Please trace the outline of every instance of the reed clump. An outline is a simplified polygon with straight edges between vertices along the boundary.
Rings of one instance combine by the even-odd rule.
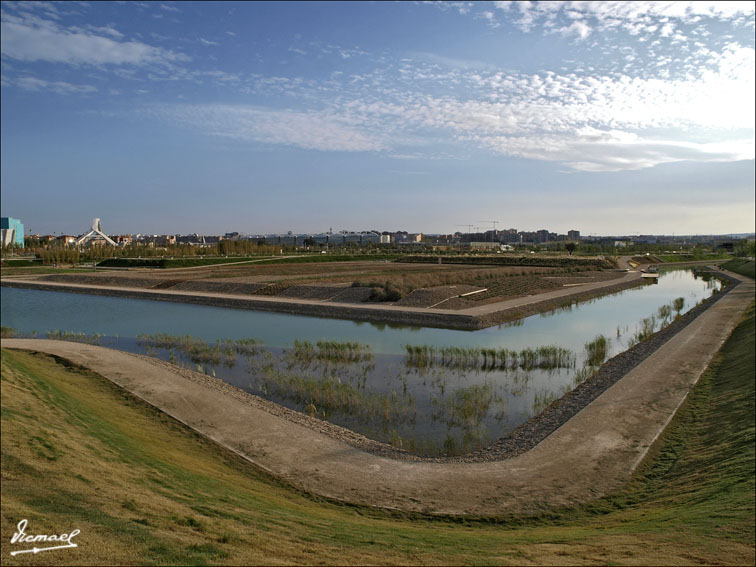
[[[570,350],[554,345],[549,345],[516,351],[503,348],[469,347],[436,347],[425,345],[405,345],[406,356],[405,365],[418,368],[429,368],[435,366],[439,366],[452,369],[473,370],[512,370],[516,369],[533,370],[537,369],[550,370],[573,367],[575,363],[575,354]]]
[[[432,405],[434,406],[433,419],[442,421],[450,427],[461,427],[465,429],[473,429],[478,427],[489,412],[490,405],[494,402],[495,396],[493,388],[490,384],[483,384],[457,389],[448,397],[444,399],[432,398]]]
[[[595,367],[601,365],[606,359],[608,352],[610,343],[610,339],[600,334],[591,341],[585,344],[586,358],[586,365]]]
[[[159,348],[168,350],[171,358],[175,360],[174,350],[188,358],[195,364],[218,365],[223,364],[230,368],[236,365],[237,354],[248,357],[254,356],[259,352],[260,342],[252,338],[230,339],[220,339],[213,343],[189,335],[181,336],[162,333],[156,334],[138,334],[138,344],[147,348]]]
[[[105,335],[97,333],[88,334],[84,332],[78,332],[55,330],[48,330],[45,334],[46,339],[69,341],[97,345],[101,345]]]
[[[373,360],[374,356],[369,345],[356,342],[320,341],[314,344],[309,341],[303,341],[295,340],[293,348],[289,350],[288,355],[290,362],[302,365],[308,365],[313,362],[352,363],[368,362]]]
[[[401,423],[415,419],[416,415],[415,398],[411,395],[401,395],[394,391],[390,394],[369,392],[364,391],[350,383],[333,376],[324,379],[312,377],[268,367],[256,380],[257,387],[266,397],[271,395],[292,401],[303,408],[308,415],[325,419],[335,413],[366,421],[378,421],[384,425]]]

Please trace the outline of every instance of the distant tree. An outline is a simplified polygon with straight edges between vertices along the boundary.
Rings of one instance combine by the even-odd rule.
[[[317,242],[316,241],[313,237],[308,237],[303,240],[303,244],[306,246],[316,246]]]
[[[566,250],[568,251],[569,255],[573,254],[577,246],[576,243],[572,242],[567,242],[565,245]]]

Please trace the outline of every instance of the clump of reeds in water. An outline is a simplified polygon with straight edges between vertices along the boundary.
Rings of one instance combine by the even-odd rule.
[[[683,297],[679,297],[672,301],[672,307],[678,316],[679,316],[685,304],[685,298]]]
[[[94,333],[88,334],[84,332],[78,332],[55,330],[49,330],[44,334],[47,339],[68,341],[84,343],[96,345],[100,345],[105,335],[98,333]]]
[[[607,356],[610,343],[610,339],[602,335],[598,335],[595,339],[585,344],[586,358],[586,365],[595,367],[601,365],[605,360]]]
[[[364,391],[347,381],[343,381],[336,377],[322,378],[314,378],[298,372],[288,372],[276,369],[267,365],[255,380],[255,386],[266,397],[277,397],[293,401],[311,416],[325,418],[335,413],[352,417],[366,423],[378,421],[382,426],[401,423],[415,419],[416,411],[414,396],[393,391],[389,394],[368,392]]]
[[[562,347],[551,345],[525,349],[519,352],[514,350],[476,347],[441,347],[437,348],[426,345],[405,345],[406,354],[405,365],[420,368],[429,368],[433,366],[439,366],[447,368],[467,370],[513,370],[519,368],[526,370],[542,369],[549,370],[574,367],[575,361],[575,356],[573,352]]]
[[[445,399],[432,398],[432,404],[434,408],[432,419],[442,421],[449,427],[477,428],[488,413],[491,404],[495,398],[494,390],[490,384],[482,384],[458,389]]]
[[[547,390],[539,391],[534,393],[533,406],[533,412],[537,414],[541,413],[544,409],[560,398],[559,393]]]
[[[302,341],[296,340],[293,347],[288,353],[289,361],[302,365],[307,365],[315,361],[321,362],[344,363],[354,363],[372,361],[374,357],[369,345],[354,342],[320,341],[314,344],[309,341]]]
[[[224,365],[232,368],[236,363],[236,355],[251,356],[257,354],[258,342],[253,338],[231,339],[218,339],[214,344],[189,335],[181,336],[160,333],[156,334],[138,334],[138,344],[150,348],[160,348],[168,350],[172,359],[174,349],[188,358],[195,364]]]

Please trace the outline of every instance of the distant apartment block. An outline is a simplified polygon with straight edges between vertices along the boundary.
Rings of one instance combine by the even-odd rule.
[[[2,246],[16,245],[22,248],[24,247],[24,227],[20,220],[9,217],[2,217],[0,220],[0,226],[2,241]]]

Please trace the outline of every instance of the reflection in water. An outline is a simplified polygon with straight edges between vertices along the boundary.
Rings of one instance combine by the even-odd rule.
[[[656,332],[719,288],[721,282],[705,273],[696,278],[689,272],[662,274],[660,286],[645,286],[558,310],[553,316],[531,317],[480,331],[467,332],[378,324],[359,325],[352,322],[263,314],[262,323],[254,324],[259,314],[213,308],[12,289],[3,289],[3,325],[15,327],[17,337],[58,327],[67,331],[47,331],[47,337],[93,343],[150,355],[216,377],[238,387],[304,413],[347,427],[367,436],[423,455],[458,454],[478,449],[520,425],[597,372],[603,361]],[[155,312],[162,318],[159,326],[132,332]],[[187,328],[202,328],[205,336],[186,335]],[[201,318],[201,327],[192,327],[190,317]],[[293,323],[283,329],[269,321]],[[139,315],[131,328],[133,311]]]

